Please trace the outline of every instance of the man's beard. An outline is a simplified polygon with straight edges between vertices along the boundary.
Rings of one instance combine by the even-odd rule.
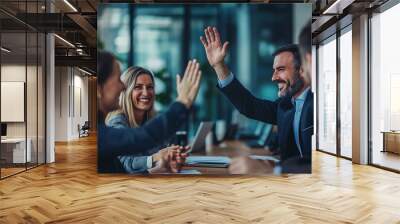
[[[299,75],[297,78],[292,85],[291,85],[286,93],[286,94],[288,97],[292,97],[302,89],[304,85],[304,83],[303,79],[299,78],[301,77]]]
[[[296,77],[297,77],[292,84],[289,80],[286,82],[287,86],[289,86],[285,92],[279,97],[286,97],[291,98],[299,91],[303,88],[304,84],[304,80],[300,78],[300,74],[297,74]]]

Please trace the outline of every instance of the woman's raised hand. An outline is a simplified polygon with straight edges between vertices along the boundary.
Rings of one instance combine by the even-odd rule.
[[[190,108],[194,101],[198,93],[201,77],[201,71],[199,67],[200,66],[198,62],[197,63],[195,58],[194,60],[189,61],[184,74],[182,78],[179,74],[178,74],[176,78],[177,86],[177,91],[178,95],[177,100],[178,101],[182,103],[188,108]]]

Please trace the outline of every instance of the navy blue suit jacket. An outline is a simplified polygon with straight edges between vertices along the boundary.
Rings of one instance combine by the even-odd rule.
[[[313,132],[313,95],[311,91],[308,94],[304,103],[301,115],[299,137],[303,155],[303,157],[301,157],[294,139],[293,124],[295,109],[289,97],[284,97],[274,101],[265,100],[259,99],[254,96],[235,78],[233,81],[223,88],[219,88],[224,94],[239,111],[241,113],[250,118],[260,121],[273,124],[278,126],[278,139],[280,151],[282,170],[285,173],[311,173],[311,139]]]

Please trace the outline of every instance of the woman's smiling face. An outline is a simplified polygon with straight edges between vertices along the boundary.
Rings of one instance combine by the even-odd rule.
[[[152,78],[149,74],[142,73],[137,76],[132,93],[132,101],[135,109],[137,110],[148,111],[153,107],[154,101],[155,92],[154,91],[154,84]]]

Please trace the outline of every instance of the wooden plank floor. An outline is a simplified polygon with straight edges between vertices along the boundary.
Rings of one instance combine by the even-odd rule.
[[[284,177],[239,177],[202,177],[198,176],[184,177],[141,177],[122,175],[98,175],[96,171],[96,137],[89,137],[79,141],[56,145],[56,163],[40,167],[0,181],[0,223],[173,223],[375,223],[400,223],[400,175],[369,166],[352,165],[351,162],[318,152],[313,154],[313,175],[292,175]]]

